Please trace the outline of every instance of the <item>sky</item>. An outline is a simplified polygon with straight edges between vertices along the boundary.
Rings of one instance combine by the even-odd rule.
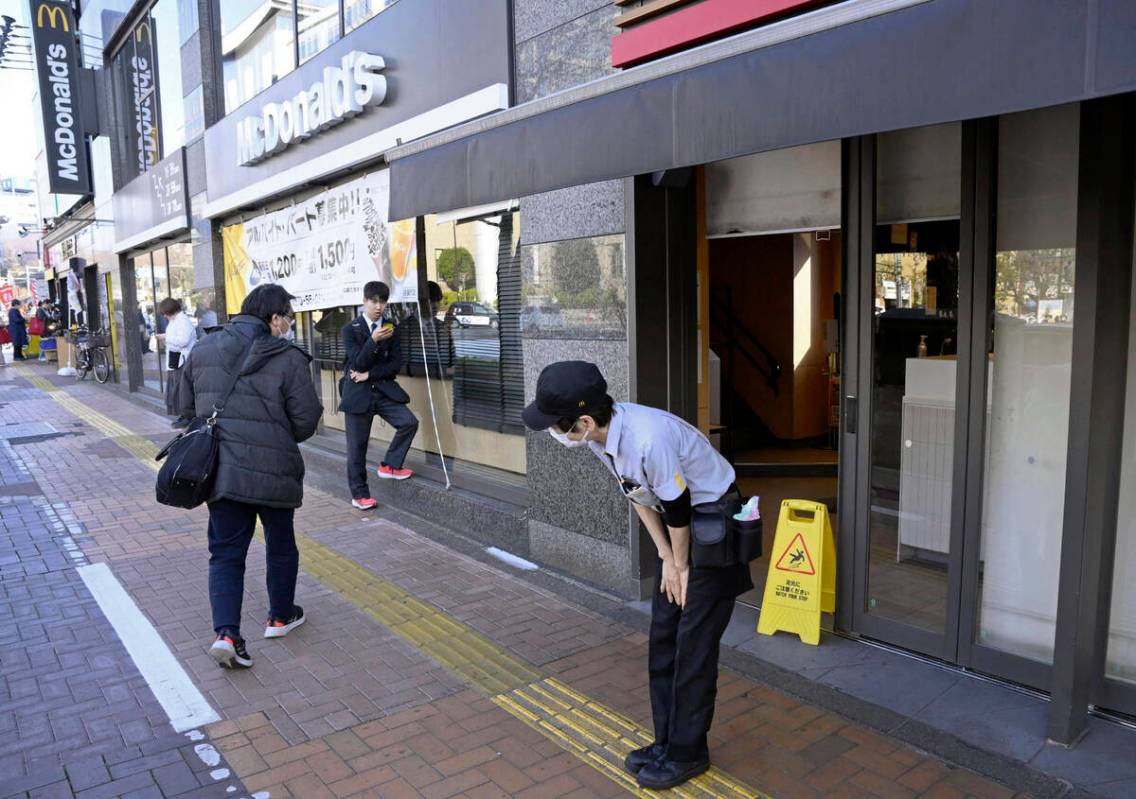
[[[10,115],[11,124],[0,125],[0,177],[34,178],[34,160],[38,149],[36,129],[37,120],[33,106],[34,84],[34,72],[4,68],[0,70],[0,109]],[[0,14],[12,16],[21,24],[26,24],[28,4],[25,0],[0,0]]]

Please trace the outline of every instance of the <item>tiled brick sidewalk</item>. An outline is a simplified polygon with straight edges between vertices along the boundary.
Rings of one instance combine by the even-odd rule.
[[[212,748],[204,759],[197,748],[211,746],[202,732],[190,735],[176,733],[74,567],[87,563],[81,551],[85,533],[63,503],[52,504],[39,493],[38,470],[26,468],[10,440],[0,445],[0,470],[8,487],[19,486],[19,492],[0,497],[0,797],[134,797],[218,797],[235,795],[242,787]],[[11,423],[12,415],[5,409],[0,424]]]
[[[458,643],[484,641],[488,660],[526,664],[535,676],[562,684],[600,708],[649,729],[645,636],[504,572],[458,554],[389,520],[355,512],[337,497],[310,490],[296,526],[315,547],[373,577],[357,592],[339,580],[302,574],[297,594],[311,620],[287,639],[268,643],[250,635],[250,651],[257,665],[247,673],[218,670],[204,651],[210,639],[203,510],[181,513],[152,502],[153,468],[139,460],[138,438],[165,441],[170,431],[164,419],[97,387],[68,385],[64,390],[118,425],[77,418],[66,406],[26,382],[26,372],[8,369],[0,373],[0,422],[47,421],[60,431],[82,433],[22,444],[19,456],[49,498],[82,527],[76,543],[91,562],[107,562],[224,720],[206,731],[246,790],[281,797],[618,796],[630,793],[569,737],[533,723],[462,664],[461,654],[431,648],[429,632],[412,612],[404,623],[379,624],[404,606],[441,611]],[[935,760],[812,706],[805,705],[736,674],[724,673],[711,744],[715,762],[727,776],[775,797],[1013,797],[1015,791]],[[264,622],[263,549],[255,544],[249,558],[243,626],[251,633]],[[397,599],[385,606],[370,606],[379,581]],[[13,696],[7,660],[0,660],[5,689],[0,704]]]

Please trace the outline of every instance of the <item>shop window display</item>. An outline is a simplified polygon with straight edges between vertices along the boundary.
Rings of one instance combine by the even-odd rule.
[[[459,223],[425,217],[425,279],[421,302],[390,303],[385,316],[399,324],[400,344],[407,360],[398,381],[411,397],[410,408],[421,424],[411,450],[430,463],[456,469],[486,467],[516,475],[525,473],[525,437],[519,413],[523,407],[523,388],[521,326],[521,270],[519,248],[519,215],[510,211]],[[327,427],[343,429],[343,415],[338,413],[338,381],[344,355],[340,331],[361,312],[358,306],[315,311],[311,316],[311,352],[321,367],[321,390]],[[395,431],[378,421],[371,435],[379,441],[389,440]]]
[[[164,390],[166,365],[164,345],[162,339],[167,321],[157,310],[159,303],[168,296],[181,301],[184,309],[199,327],[203,317],[210,321],[208,315],[215,301],[212,292],[195,292],[194,285],[192,246],[188,243],[175,243],[134,258],[136,307],[128,313],[123,325],[123,335],[137,335],[142,356],[142,385],[158,391]],[[210,320],[216,325],[216,312]]]

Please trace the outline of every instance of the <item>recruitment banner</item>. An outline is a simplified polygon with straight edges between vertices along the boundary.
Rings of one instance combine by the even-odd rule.
[[[295,296],[294,310],[303,311],[361,304],[364,283],[382,279],[391,289],[390,302],[416,302],[418,293],[416,237],[413,219],[390,224],[387,217],[389,202],[389,171],[384,169],[316,195],[294,205],[222,228],[227,311],[235,314],[249,291],[262,283],[279,283]]]
[[[44,128],[44,144],[48,168],[49,187],[53,193],[76,194],[89,194],[92,190],[85,131],[82,122],[79,93],[79,61],[76,40],[77,31],[70,1],[61,0],[31,0],[29,4],[35,49],[35,58]]]

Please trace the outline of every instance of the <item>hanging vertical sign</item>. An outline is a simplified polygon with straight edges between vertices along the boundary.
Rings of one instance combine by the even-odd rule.
[[[160,100],[158,90],[157,61],[154,50],[156,20],[148,16],[138,24],[131,35],[134,53],[128,64],[132,117],[131,139],[138,172],[144,172],[155,166],[161,157]]]
[[[44,130],[44,142],[48,165],[49,186],[52,192],[64,194],[90,194],[92,190],[85,134],[79,100],[79,70],[75,20],[70,3],[59,0],[30,0],[30,8]]]

